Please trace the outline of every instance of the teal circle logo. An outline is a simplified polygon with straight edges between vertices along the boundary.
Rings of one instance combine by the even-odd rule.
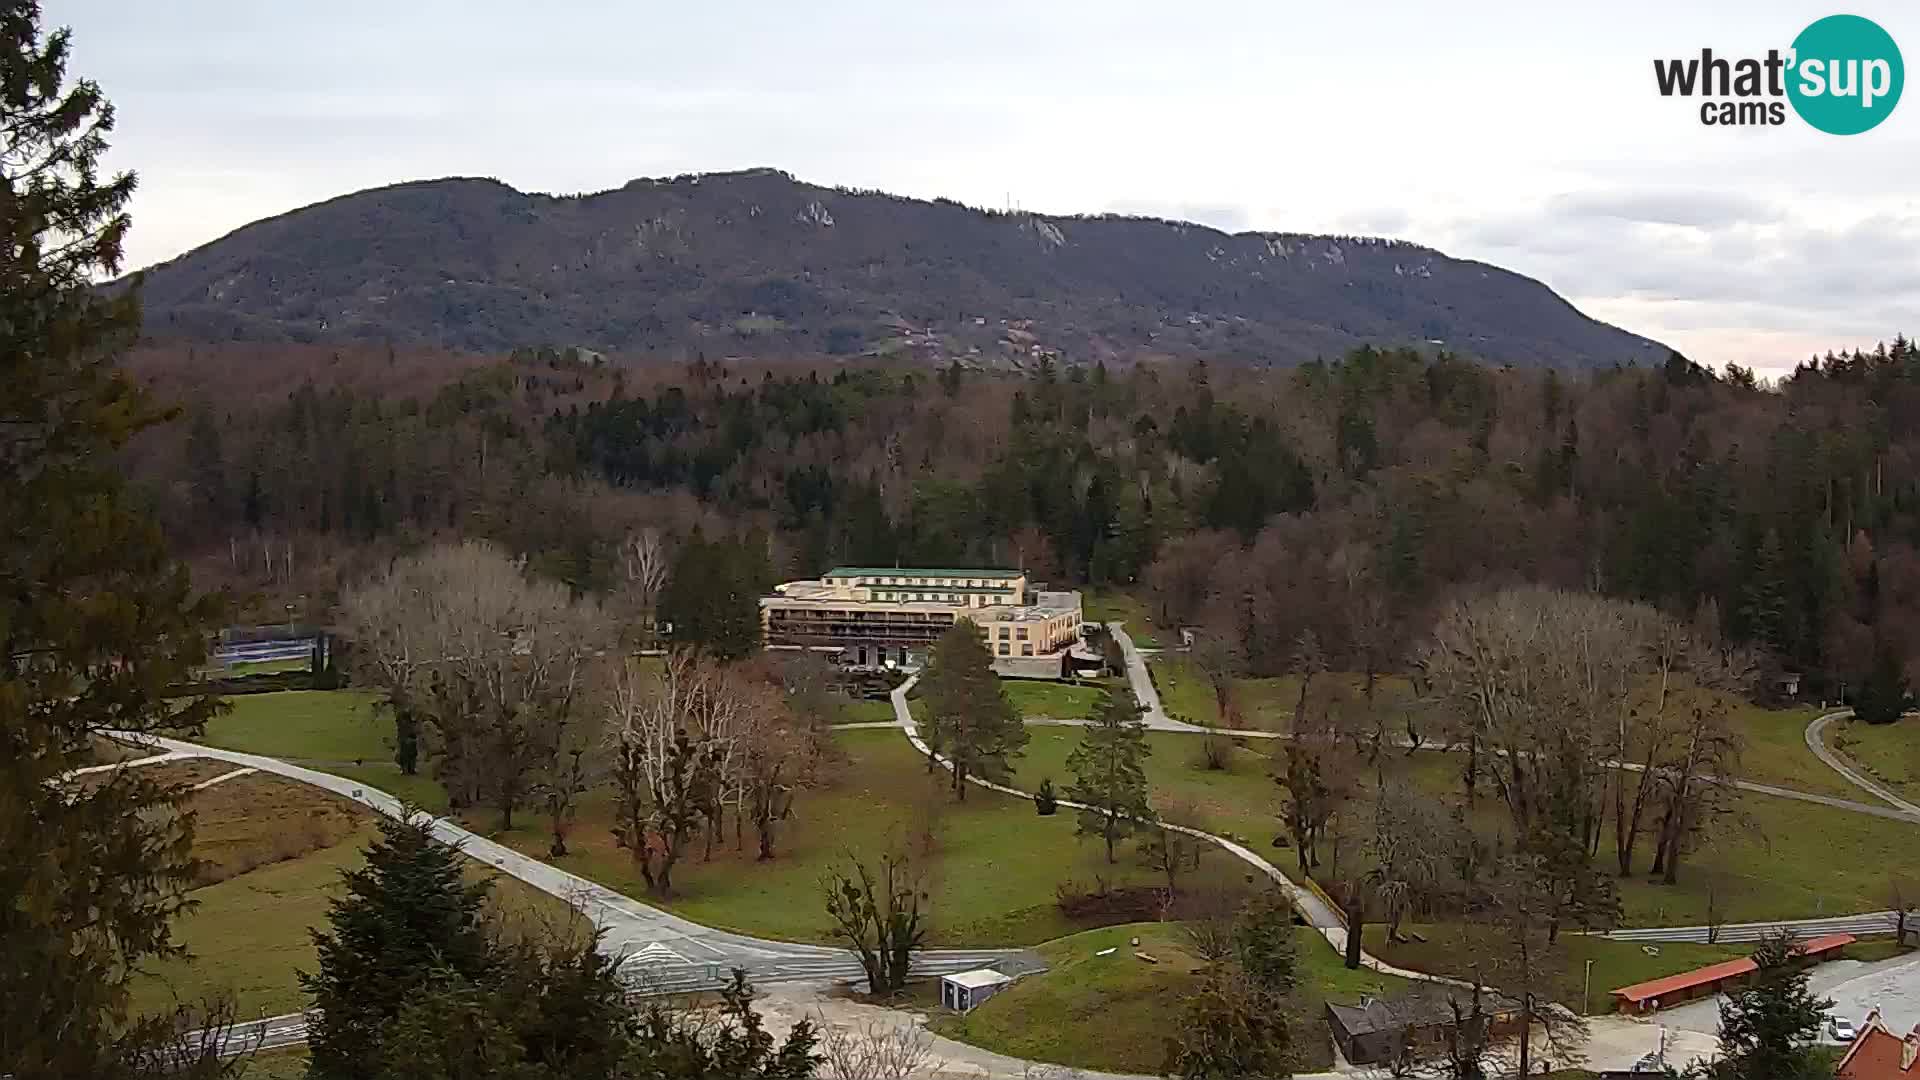
[[[1795,38],[1787,91],[1792,107],[1807,123],[1828,134],[1851,135],[1871,130],[1889,116],[1900,98],[1905,78],[1901,53],[1890,35],[1875,22],[1857,15],[1832,15],[1812,23]]]

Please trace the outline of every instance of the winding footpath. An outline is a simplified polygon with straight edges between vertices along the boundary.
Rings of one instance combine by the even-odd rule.
[[[1852,709],[1844,709],[1820,716],[1811,722],[1805,730],[1804,739],[1808,748],[1816,757],[1854,785],[1896,808],[1911,820],[1920,821],[1920,806],[1897,795],[1881,784],[1866,776],[1850,762],[1827,746],[1824,737],[1826,730],[1833,722],[1851,717]]]
[[[1347,929],[1339,914],[1315,891],[1294,881],[1273,864],[1246,846],[1222,836],[1185,826],[1168,824],[1164,828],[1217,845],[1270,879],[1283,890],[1306,923],[1318,932],[1339,952],[1344,952],[1347,942]],[[907,695],[918,682],[917,674],[896,687],[890,694],[898,725],[917,750],[951,771],[951,762],[934,752],[921,735],[907,702]],[[1464,986],[1469,984],[1443,977],[1393,966],[1364,951],[1360,955],[1363,966],[1375,971],[1410,979]],[[967,776],[967,783],[1024,800],[1032,800],[1033,793],[975,776]],[[1057,806],[1078,810],[1089,810],[1094,808],[1061,798]]]

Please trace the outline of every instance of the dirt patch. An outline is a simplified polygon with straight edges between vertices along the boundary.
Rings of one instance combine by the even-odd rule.
[[[208,885],[232,878],[262,866],[294,859],[345,840],[370,819],[369,812],[355,803],[314,787],[276,776],[257,773],[236,777],[195,793],[188,804],[196,818],[194,855],[204,863],[199,884]],[[232,771],[233,766],[221,762],[216,774]]]
[[[110,770],[88,773],[72,778],[72,782],[84,789],[91,790],[104,785],[124,774],[166,785],[190,785],[199,783],[230,771],[236,767],[228,763],[199,758],[190,758],[145,765],[129,765],[123,770]]]
[[[1138,886],[1088,889],[1076,882],[1068,881],[1056,888],[1058,906],[1062,914],[1073,921],[1090,925],[1108,925],[1118,923],[1156,921],[1167,909],[1166,891],[1162,888]]]

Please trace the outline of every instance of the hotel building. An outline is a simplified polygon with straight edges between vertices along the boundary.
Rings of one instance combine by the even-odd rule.
[[[895,666],[913,670],[924,664],[926,649],[961,617],[981,628],[1000,674],[1060,678],[1067,650],[1079,640],[1082,613],[1078,592],[1035,591],[1024,571],[1000,569],[839,568],[814,579],[784,583],[761,601],[765,638],[770,646],[812,648],[834,652],[842,663],[855,667]]]

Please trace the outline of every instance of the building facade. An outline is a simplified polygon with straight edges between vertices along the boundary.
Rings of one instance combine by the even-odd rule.
[[[988,569],[836,568],[819,578],[785,583],[761,601],[765,640],[770,646],[807,648],[832,652],[845,665],[859,668],[891,666],[913,670],[923,665],[927,648],[962,617],[979,626],[1002,673],[1055,678],[1068,650],[1079,641],[1082,614],[1079,593],[1036,590],[1023,570]]]

